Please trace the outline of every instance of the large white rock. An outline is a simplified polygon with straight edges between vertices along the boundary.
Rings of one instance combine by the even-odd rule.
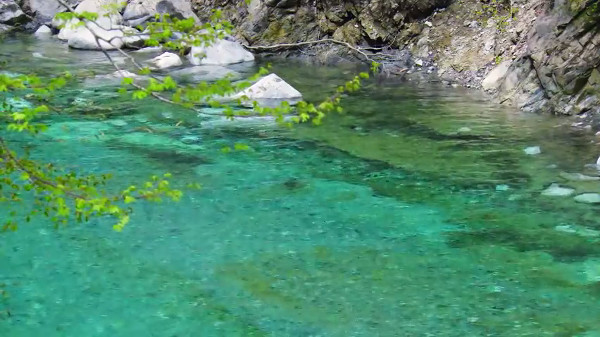
[[[289,101],[293,102],[302,99],[302,94],[297,90],[275,74],[271,74],[262,78],[250,87],[243,91],[233,96],[233,98],[237,99],[245,97],[252,100],[266,100]]]
[[[481,84],[484,90],[490,90],[497,89],[501,85],[502,81],[501,81],[505,76],[511,64],[511,61],[504,61],[494,68],[484,79]]]
[[[123,47],[124,42],[122,38],[124,35],[122,29],[116,29],[106,30],[98,27],[94,28],[81,27],[70,32],[68,39],[68,46],[75,49],[98,50],[111,50]]]
[[[600,202],[600,194],[596,193],[585,193],[577,195],[573,199],[577,202],[591,204],[599,204]]]
[[[182,65],[182,62],[180,57],[176,54],[168,52],[166,52],[150,60],[156,67],[160,69],[164,69],[168,68]]]
[[[112,29],[114,26],[123,24],[123,19],[120,13],[120,10],[122,6],[122,1],[116,0],[83,0],[74,10],[78,13],[87,12],[98,13],[98,18],[94,22],[104,29]]]
[[[575,190],[571,188],[566,187],[562,187],[556,183],[552,183],[548,188],[544,190],[541,194],[545,196],[560,196],[558,197],[568,196],[574,193]]]
[[[121,14],[118,12],[121,2],[117,0],[84,0],[75,8],[75,12],[79,13],[86,12],[90,12],[98,14],[98,18],[93,22],[85,24],[95,31],[110,31],[114,34],[112,30],[120,28],[123,21]],[[78,19],[71,20],[67,22],[55,19],[51,22],[53,26],[61,29],[57,37],[62,40],[69,40],[77,35],[84,41],[89,40],[89,31],[80,25]],[[90,48],[80,48],[83,49],[92,49]],[[81,44],[85,45],[86,43]]]
[[[246,50],[240,43],[221,39],[218,39],[211,45],[207,47],[192,47],[190,53],[188,54],[188,58],[191,63],[195,65],[226,65],[254,61],[254,55]]]
[[[64,12],[66,8],[56,0],[24,0],[22,6],[27,9],[28,14],[35,16],[35,21],[41,23],[46,24],[50,24],[56,14],[60,12]],[[64,2],[70,6],[74,8],[81,0],[65,0]]]
[[[157,14],[169,14],[169,15],[181,18],[192,18],[197,22],[201,22],[193,12],[190,1],[182,0],[131,0],[123,13],[123,17],[129,24],[134,25],[140,24]]]

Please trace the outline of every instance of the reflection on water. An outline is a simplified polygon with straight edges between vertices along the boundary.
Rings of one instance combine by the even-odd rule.
[[[132,224],[122,233],[115,233],[104,219],[56,231],[42,220],[21,227],[17,233],[3,233],[0,248],[0,288],[8,294],[0,300],[0,336],[548,336],[595,336],[600,334],[598,298],[600,294],[600,228],[596,206],[574,202],[574,194],[600,191],[600,181],[579,181],[568,173],[599,174],[585,165],[596,161],[597,143],[591,131],[572,129],[572,120],[525,114],[493,106],[471,93],[441,87],[378,83],[346,100],[347,114],[328,117],[322,126],[282,130],[264,120],[224,121],[212,111],[198,115],[149,100],[132,102],[114,93],[114,88],[74,85],[55,98],[56,105],[77,116],[51,118],[49,131],[31,144],[35,156],[71,169],[117,173],[116,185],[139,181],[152,174],[171,171],[179,184],[201,182],[203,190],[188,192],[180,203],[138,206]],[[4,40],[1,52],[9,71],[50,74],[65,70],[111,72],[96,53],[70,51],[55,42],[34,42],[21,40]],[[312,99],[351,74],[351,67],[327,68],[289,64],[275,64],[276,72]],[[555,197],[540,195],[552,182],[575,189],[572,196]],[[219,150],[240,141],[248,144],[252,150],[225,154]],[[522,150],[529,146],[540,146],[542,153],[531,157]],[[47,60],[27,55],[40,49]]]

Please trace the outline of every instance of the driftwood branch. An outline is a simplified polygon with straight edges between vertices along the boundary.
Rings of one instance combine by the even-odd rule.
[[[258,46],[242,45],[249,50],[264,51],[286,49],[292,49],[312,45],[327,43],[337,44],[345,47],[349,49],[353,52],[360,55],[364,60],[370,63],[383,59],[389,59],[394,57],[391,55],[376,53],[368,53],[364,50],[380,50],[383,48],[367,47],[364,48],[360,47],[356,47],[347,42],[330,38],[308,41],[293,43],[285,43],[270,45],[256,45]]]

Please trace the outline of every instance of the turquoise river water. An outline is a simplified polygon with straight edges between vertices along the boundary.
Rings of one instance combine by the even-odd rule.
[[[115,173],[114,186],[138,183],[153,174],[172,172],[177,185],[200,183],[203,189],[187,191],[181,201],[137,206],[131,222],[122,233],[114,232],[108,218],[56,229],[42,218],[21,226],[17,232],[0,232],[0,336],[154,336],[161,337],[210,336],[600,336],[600,224],[597,205],[576,202],[573,197],[583,192],[600,192],[599,180],[580,181],[574,173],[599,176],[597,169],[589,165],[600,155],[598,139],[592,130],[576,127],[578,117],[558,118],[523,113],[494,105],[471,92],[439,86],[381,81],[368,83],[365,89],[346,100],[347,114],[329,116],[322,126],[281,129],[265,118],[228,121],[209,109],[196,113],[151,100],[132,101],[118,95],[112,81],[92,75],[112,72],[98,52],[71,51],[57,41],[35,41],[24,36],[0,42],[1,71],[49,76],[69,69],[79,80],[60,92],[52,104],[66,113],[46,119],[51,128],[35,139],[20,139],[1,131],[9,139],[29,145],[33,156],[79,172]],[[322,67],[288,63],[274,65],[273,70],[311,99],[321,98],[336,84],[352,76],[352,66]],[[541,193],[553,183],[575,190],[571,196],[548,196]],[[251,150],[225,153],[220,149],[242,142]],[[526,155],[525,147],[540,146],[541,154]],[[231,67],[242,75],[254,70],[253,66]],[[1,204],[0,216],[7,217],[9,204]],[[13,106],[27,103],[10,97]]]

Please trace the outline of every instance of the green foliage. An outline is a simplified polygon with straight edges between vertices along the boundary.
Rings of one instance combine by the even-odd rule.
[[[72,221],[84,222],[94,217],[110,216],[115,219],[114,229],[120,232],[129,221],[133,204],[140,202],[159,202],[165,199],[177,201],[182,197],[182,191],[171,188],[171,175],[153,176],[145,182],[134,184],[119,191],[109,192],[111,174],[85,175],[75,172],[67,172],[49,163],[42,163],[31,159],[26,151],[13,149],[6,137],[0,136],[0,201],[10,204],[10,217],[1,225],[3,230],[16,230],[22,220],[31,221],[32,217],[41,215],[51,219],[56,226],[65,225]],[[263,68],[245,81],[235,82],[228,76],[213,82],[202,82],[195,85],[182,86],[169,76],[162,79],[153,76],[151,69],[135,63],[138,74],[148,76],[149,80],[142,84],[135,78],[123,78],[119,91],[135,100],[154,98],[189,108],[208,106],[222,108],[226,116],[232,119],[247,112],[236,112],[232,104],[242,104],[248,97],[243,97],[232,103],[222,99],[249,87],[256,80],[269,72],[268,67]],[[34,136],[48,127],[38,120],[45,115],[55,113],[44,102],[56,91],[65,86],[72,77],[69,73],[47,80],[43,80],[33,75],[12,77],[0,74],[0,91],[17,96],[25,96],[37,105],[31,108],[15,109],[8,103],[5,96],[0,96],[0,127],[8,131]],[[230,23],[222,20],[220,11],[214,11],[209,22],[198,26],[192,19],[179,19],[161,14],[144,28],[149,37],[146,41],[147,46],[160,46],[182,52],[191,46],[206,46],[231,33],[233,28]],[[364,71],[338,87],[332,94],[318,103],[300,102],[294,107],[286,101],[275,107],[263,107],[254,101],[252,105],[254,113],[274,116],[278,123],[288,126],[298,123],[310,122],[317,126],[331,112],[343,113],[341,101],[344,96],[360,89],[362,81],[371,76]],[[85,25],[99,18],[96,13],[76,13],[69,11],[56,15],[58,20]],[[222,152],[253,150],[243,143],[223,147]],[[371,71],[376,72],[379,65],[373,62]],[[106,9],[109,13],[119,8],[120,4],[114,8]],[[188,188],[200,188],[195,185]]]
[[[481,10],[478,10],[474,13],[479,17],[479,21],[481,25],[487,24],[489,19],[493,19],[499,32],[505,32],[512,19],[518,12],[518,8],[512,7],[512,0],[481,0]]]

